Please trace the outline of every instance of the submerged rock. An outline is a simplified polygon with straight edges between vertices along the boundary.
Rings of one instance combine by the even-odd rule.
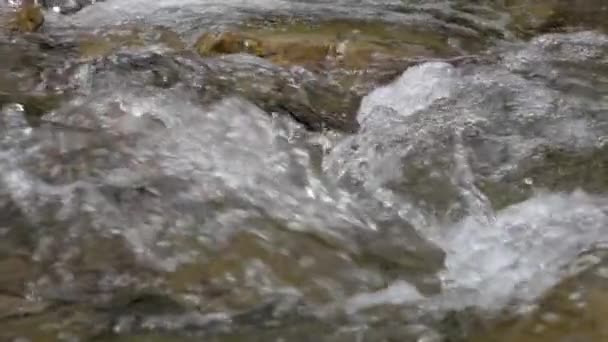
[[[511,15],[512,21],[511,25],[513,28],[526,36],[533,36],[539,33],[562,31],[579,28],[588,29],[608,30],[607,20],[608,16],[608,8],[603,0],[545,0],[541,1],[521,0],[508,0],[503,3],[507,10]]]
[[[195,49],[200,55],[207,56],[219,54],[248,53],[258,56],[263,56],[264,52],[262,49],[262,42],[259,40],[240,33],[230,32],[225,32],[217,33],[207,32],[201,35],[195,44]]]
[[[556,148],[545,148],[536,153],[514,170],[498,181],[486,179],[479,181],[478,186],[484,193],[491,194],[490,198],[495,208],[499,209],[518,202],[527,198],[540,189],[552,191],[569,192],[578,189],[582,189],[590,193],[604,193],[608,188],[608,149],[604,147],[585,151],[572,151]]]
[[[419,57],[456,56],[460,51],[448,44],[448,39],[440,33],[411,26],[391,24],[387,22],[338,19],[315,22],[296,20],[279,19],[279,21],[270,23],[263,21],[259,23],[251,22],[230,31],[218,32],[206,32],[199,37],[194,46],[195,50],[203,56],[244,53],[266,58],[279,65],[293,65],[316,66],[322,65],[361,69],[382,61]]]
[[[368,21],[353,19],[334,19],[318,22],[301,19],[278,18],[274,20],[249,21],[238,27],[224,31],[203,33],[194,44],[194,50],[208,60],[241,60],[242,64],[247,61],[242,55],[252,55],[268,61],[277,66],[277,69],[255,67],[249,72],[228,68],[224,64],[204,96],[216,98],[216,94],[224,89],[237,93],[269,112],[287,113],[310,129],[318,131],[327,128],[350,132],[357,131],[359,126],[356,119],[356,113],[361,98],[375,86],[396,76],[395,72],[400,71],[422,59],[457,56],[463,52],[448,44],[448,37],[441,32],[433,31],[427,28],[396,24],[382,21]],[[262,61],[256,63],[265,65]]]
[[[314,64],[323,62],[327,58],[336,56],[336,48],[335,44],[325,41],[313,41],[301,39],[294,37],[290,39],[280,39],[280,37],[260,38],[246,33],[234,32],[222,32],[220,33],[205,33],[199,38],[195,44],[195,48],[200,55],[205,56],[209,56],[227,54],[246,53],[260,57],[265,57],[278,64]]]
[[[147,28],[135,26],[121,26],[91,34],[83,34],[77,38],[77,44],[79,47],[80,56],[86,59],[91,58],[97,58],[111,55],[121,51],[136,49],[142,50],[159,48],[171,51],[179,51],[184,50],[186,46],[178,34],[168,28],[161,26],[155,26]]]

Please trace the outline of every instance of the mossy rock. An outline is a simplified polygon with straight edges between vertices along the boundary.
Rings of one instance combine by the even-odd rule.
[[[44,22],[44,16],[41,7],[34,5],[25,5],[16,11],[13,19],[10,23],[9,26],[11,30],[20,32],[25,33],[29,33],[34,32],[40,29]]]
[[[227,31],[229,32],[206,32],[199,37],[195,44],[195,48],[198,53],[203,56],[211,56],[223,54],[248,53],[258,56],[263,56],[262,43],[260,40],[241,33]]]
[[[202,56],[213,56],[227,54],[245,53],[261,57],[267,58],[279,65],[299,64],[320,63],[327,57],[335,55],[335,46],[330,43],[323,41],[285,39],[284,37],[267,37],[257,36],[253,33],[229,32],[225,32],[215,33],[207,32],[200,37],[195,44],[196,51]]]
[[[387,59],[397,59],[421,57],[452,56],[458,54],[447,42],[447,35],[420,28],[393,24],[380,21],[342,20],[337,19],[314,23],[303,21],[276,21],[268,25],[255,22],[247,23],[233,30],[222,32],[205,32],[195,43],[194,48],[201,56],[212,56],[225,54],[244,53],[266,58],[279,65],[299,65],[310,66],[327,65],[358,69],[363,69],[374,63],[380,63]]]

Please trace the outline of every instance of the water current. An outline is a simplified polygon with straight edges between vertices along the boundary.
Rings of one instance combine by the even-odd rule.
[[[111,0],[94,2],[47,2],[44,25],[36,34],[0,34],[0,340],[13,341],[608,341],[605,317],[592,305],[606,302],[608,216],[608,10],[602,1],[433,1],[157,0]],[[410,53],[367,61],[365,67],[324,66],[284,63],[245,52],[201,57],[190,48],[206,30],[244,30],[239,24],[292,26],[283,18],[312,25],[333,20],[338,38],[357,42],[357,34],[373,36],[370,45]],[[5,1],[1,13],[12,13],[15,2]],[[162,40],[170,33],[182,48]],[[403,49],[398,39],[415,41]],[[397,28],[392,34],[374,25]],[[336,32],[319,28],[325,37]]]

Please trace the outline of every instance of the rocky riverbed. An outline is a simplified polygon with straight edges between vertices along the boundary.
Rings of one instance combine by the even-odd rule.
[[[608,190],[608,6],[599,0],[459,0],[409,1],[184,0],[28,1],[0,0],[0,340],[15,341],[554,341],[602,341],[607,339],[604,291],[607,285]]]

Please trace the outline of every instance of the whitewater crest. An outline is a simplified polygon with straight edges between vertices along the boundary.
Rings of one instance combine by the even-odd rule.
[[[594,114],[599,104],[594,100],[584,101],[562,93],[560,88],[548,88],[541,82],[521,74],[522,69],[531,67],[535,61],[556,59],[555,44],[581,44],[587,53],[581,56],[573,46],[560,49],[561,60],[573,56],[594,61],[604,52],[602,37],[583,32],[586,44],[568,35],[556,35],[538,39],[517,53],[508,53],[504,68],[456,68],[446,63],[426,63],[410,68],[392,83],[369,94],[362,102],[358,117],[361,124],[361,132],[340,142],[325,160],[325,170],[343,182],[360,185],[410,221],[421,234],[438,245],[446,252],[445,267],[440,273],[442,288],[439,294],[424,296],[407,283],[397,282],[382,291],[353,296],[345,305],[347,311],[355,311],[388,304],[398,304],[442,311],[475,307],[483,310],[498,311],[511,304],[531,304],[563,279],[584,270],[598,260],[584,257],[606,242],[607,197],[581,191],[551,192],[535,186],[536,178],[520,178],[521,186],[532,190],[530,198],[498,208],[494,208],[492,194],[483,193],[478,186],[483,181],[501,182],[518,175],[520,166],[540,158],[539,151],[549,148],[564,148],[584,151],[597,148],[607,133]],[[451,205],[439,206],[446,196],[450,197]],[[586,82],[596,81],[577,75]],[[554,74],[562,71],[555,67]]]

